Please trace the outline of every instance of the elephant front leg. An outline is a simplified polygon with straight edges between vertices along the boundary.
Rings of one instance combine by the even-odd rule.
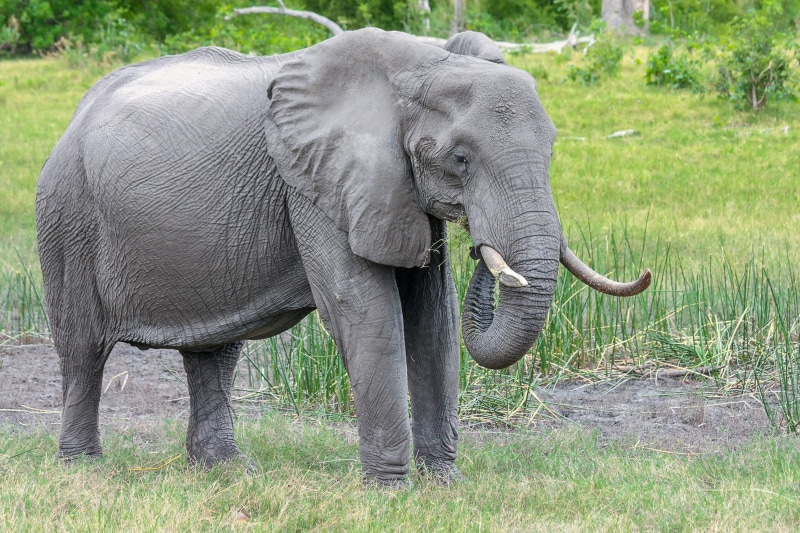
[[[214,350],[198,352],[181,351],[187,376],[190,399],[190,413],[186,443],[189,462],[209,467],[221,462],[241,455],[234,439],[231,394],[234,373],[243,343],[239,342],[222,346]]]
[[[455,464],[457,452],[458,436],[459,347],[457,301],[455,288],[448,264],[444,261],[437,265],[435,260],[429,268],[417,268],[398,271],[397,277],[403,308],[408,380],[411,395],[414,459],[420,473],[429,475],[441,483],[448,484],[464,478]]]
[[[355,255],[350,249],[346,234],[337,229],[317,208],[301,198],[295,198],[296,203],[291,205],[293,226],[318,310],[326,327],[336,342],[349,375],[355,400],[359,435],[359,451],[365,483],[399,487],[408,486],[411,445],[411,433],[408,415],[408,393],[401,305],[393,268],[372,263]]]

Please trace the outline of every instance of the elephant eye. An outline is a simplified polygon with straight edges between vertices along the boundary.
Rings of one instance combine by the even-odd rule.
[[[460,165],[467,167],[469,162],[465,154],[458,153],[454,155],[455,161]]]

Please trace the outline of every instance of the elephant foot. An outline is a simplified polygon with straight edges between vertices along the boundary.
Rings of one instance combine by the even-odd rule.
[[[413,489],[414,485],[410,478],[407,476],[401,478],[393,477],[388,478],[365,474],[362,479],[362,484],[367,488],[373,488],[397,491],[409,490]]]
[[[425,477],[441,485],[449,486],[467,479],[454,463],[434,460],[422,461],[424,460],[417,460],[417,469],[421,476]]]
[[[248,471],[252,471],[256,470],[255,463],[245,455],[241,453],[235,443],[232,444],[227,442],[217,443],[211,445],[207,442],[202,445],[191,445],[187,444],[188,463],[193,466],[197,466],[204,469],[209,469],[219,464],[230,462],[240,461],[245,464]]]
[[[190,466],[204,470],[209,470],[217,466],[224,465],[230,466],[237,470],[243,470],[248,474],[256,473],[259,469],[257,464],[249,457],[242,453],[238,453],[231,456],[224,457],[216,456],[204,456],[200,457],[191,455],[188,456],[188,462]]]
[[[84,460],[96,461],[102,459],[103,455],[102,451],[98,450],[73,452],[59,449],[55,457],[60,460],[64,465],[69,466],[80,462]]]
[[[70,439],[62,437],[60,440],[57,456],[63,463],[68,464],[80,460],[81,458],[96,459],[102,458],[103,454],[99,436],[89,439],[85,442],[81,442],[76,439]]]

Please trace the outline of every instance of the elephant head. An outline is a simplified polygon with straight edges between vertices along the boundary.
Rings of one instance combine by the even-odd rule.
[[[269,88],[270,105],[265,126],[270,153],[284,181],[317,204],[340,230],[346,231],[352,252],[370,261],[404,268],[425,266],[439,243],[433,243],[431,227],[438,220],[454,221],[466,216],[479,263],[464,302],[462,328],[467,350],[480,365],[499,369],[518,361],[535,342],[552,301],[560,261],[593,287],[617,294],[640,292],[649,284],[649,271],[635,285],[615,284],[586,268],[567,250],[549,186],[549,167],[556,130],[539,100],[535,81],[529,74],[509,66],[423,44],[408,36],[368,28],[338,36],[300,53],[282,66]],[[450,48],[472,53],[489,45],[473,36],[451,43]],[[496,312],[494,308],[495,275],[500,279],[500,297]]]
[[[471,31],[465,31],[452,35],[444,45],[444,49],[455,54],[465,55],[475,57],[499,64],[504,64],[505,60],[501,51],[496,44],[483,33]]]

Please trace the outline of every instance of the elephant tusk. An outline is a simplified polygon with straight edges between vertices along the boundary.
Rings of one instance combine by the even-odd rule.
[[[485,245],[480,247],[480,252],[483,259],[492,274],[504,285],[508,287],[516,288],[528,286],[527,280],[510,268],[499,253],[491,247]]]
[[[561,263],[577,278],[594,289],[606,294],[623,297],[637,295],[649,287],[652,279],[652,275],[650,269],[646,269],[636,281],[627,283],[616,282],[607,278],[596,272],[581,261],[569,248],[567,244],[566,238],[562,235],[561,252]]]

